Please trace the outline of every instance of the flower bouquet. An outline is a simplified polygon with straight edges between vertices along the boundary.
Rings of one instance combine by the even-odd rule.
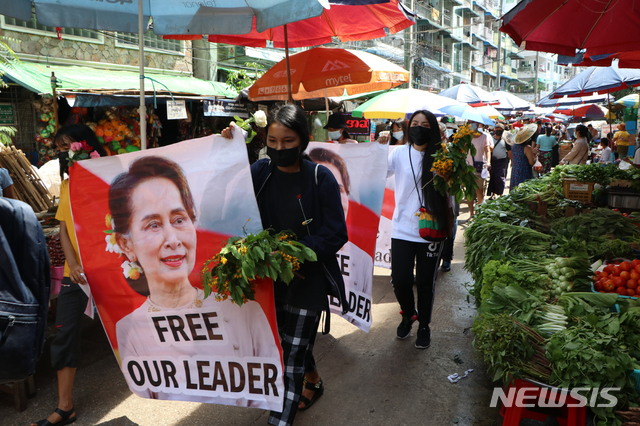
[[[463,197],[469,200],[473,200],[475,192],[478,187],[474,176],[475,168],[467,163],[467,155],[470,151],[472,156],[475,156],[476,150],[472,142],[474,133],[467,124],[460,127],[453,137],[453,142],[444,142],[440,150],[433,154],[434,159],[433,166],[431,170],[437,173],[434,179],[434,187],[443,195],[450,195],[455,197],[457,204],[461,201]]]
[[[234,116],[237,125],[245,131],[246,131],[248,135],[245,141],[248,145],[252,140],[257,134],[251,127],[251,123],[255,122],[258,127],[266,127],[267,123],[267,118],[265,112],[260,110],[253,114],[252,113],[252,117],[245,120],[242,119],[237,116]]]
[[[78,142],[71,142],[68,157],[68,165],[71,166],[76,162],[82,160],[90,158],[96,158],[100,157],[100,154],[84,141]]]
[[[243,237],[231,237],[218,254],[205,262],[200,274],[206,298],[214,291],[217,302],[231,297],[232,301],[241,306],[246,300],[254,300],[254,296],[256,281],[266,278],[279,279],[286,283],[290,283],[302,263],[317,260],[315,252],[297,241],[295,235],[290,231],[285,231],[272,235],[267,229],[257,234],[248,234]]]

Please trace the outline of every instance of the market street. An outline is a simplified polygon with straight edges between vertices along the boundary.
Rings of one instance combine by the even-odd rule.
[[[497,408],[488,408],[493,386],[484,367],[473,351],[470,329],[476,311],[473,304],[468,302],[465,284],[471,281],[469,274],[463,270],[463,239],[464,223],[468,217],[466,206],[462,206],[451,272],[438,275],[432,327],[432,343],[429,349],[419,350],[414,347],[416,324],[409,339],[399,341],[395,336],[400,317],[388,270],[376,268],[373,291],[373,325],[368,335],[335,315],[331,320],[331,334],[319,337],[314,350],[320,373],[326,384],[324,396],[308,411],[298,412],[295,425],[403,425],[440,426],[452,424],[482,426],[500,425],[502,421]],[[130,392],[120,371],[99,321],[92,322],[85,317],[87,323],[83,332],[83,360],[77,374],[74,389],[74,400],[78,415],[75,425],[126,426],[170,425],[181,426],[216,425],[236,426],[267,425],[268,411],[206,404],[141,399]],[[27,411],[16,413],[11,395],[0,393],[0,423],[4,426],[24,426],[49,414],[57,399],[55,373],[50,365],[49,352],[52,335],[48,340],[35,377],[37,396],[29,400]],[[463,374],[467,369],[475,369],[468,377],[452,385],[446,377],[454,373]],[[463,361],[459,365],[453,358]]]

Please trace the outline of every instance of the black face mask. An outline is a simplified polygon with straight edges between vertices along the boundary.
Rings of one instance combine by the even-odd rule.
[[[296,161],[300,158],[300,154],[299,147],[290,148],[288,149],[276,150],[275,148],[267,147],[267,154],[277,167],[288,167],[294,165]]]
[[[418,126],[414,126],[409,128],[409,134],[412,142],[417,146],[422,146],[429,143],[431,138],[431,129],[426,127]]]
[[[60,169],[60,173],[61,179],[64,179],[64,174],[67,173],[68,175],[68,168],[69,170],[68,161],[69,155],[68,151],[62,151],[57,154],[57,157],[59,161]]]

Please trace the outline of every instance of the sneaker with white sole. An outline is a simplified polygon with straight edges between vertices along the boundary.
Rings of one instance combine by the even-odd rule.
[[[402,321],[397,328],[397,339],[406,339],[410,334],[412,326],[416,319],[415,315],[410,317],[405,317],[403,314]]]
[[[420,327],[417,332],[417,337],[415,347],[419,349],[426,349],[430,347],[431,339],[431,335],[429,326],[425,327]]]

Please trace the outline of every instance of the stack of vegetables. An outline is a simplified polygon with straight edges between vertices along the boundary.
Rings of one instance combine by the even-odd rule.
[[[612,393],[619,400],[615,408],[598,407],[599,396],[587,398],[598,425],[622,425],[623,418],[616,415],[616,410],[627,410],[640,402],[632,372],[640,369],[640,305],[635,298],[619,297],[622,291],[603,293],[593,292],[594,277],[600,279],[607,264],[617,258],[631,259],[640,253],[640,216],[626,215],[603,207],[565,219],[564,208],[576,205],[562,197],[561,178],[562,167],[544,178],[527,182],[508,195],[481,204],[465,233],[465,268],[471,272],[474,282],[472,292],[480,312],[474,323],[475,348],[484,359],[494,379],[508,383],[515,378],[532,378],[557,387],[569,388],[586,387],[590,388],[617,387],[622,389]],[[550,213],[547,218],[539,217],[529,209],[527,202],[537,202],[542,199],[547,200]],[[598,178],[606,185],[606,180],[622,178],[615,170],[611,169]],[[628,280],[639,261],[629,263]],[[570,167],[572,173],[587,173],[584,169]],[[593,271],[603,270],[595,277]],[[606,273],[608,280],[613,270]]]

